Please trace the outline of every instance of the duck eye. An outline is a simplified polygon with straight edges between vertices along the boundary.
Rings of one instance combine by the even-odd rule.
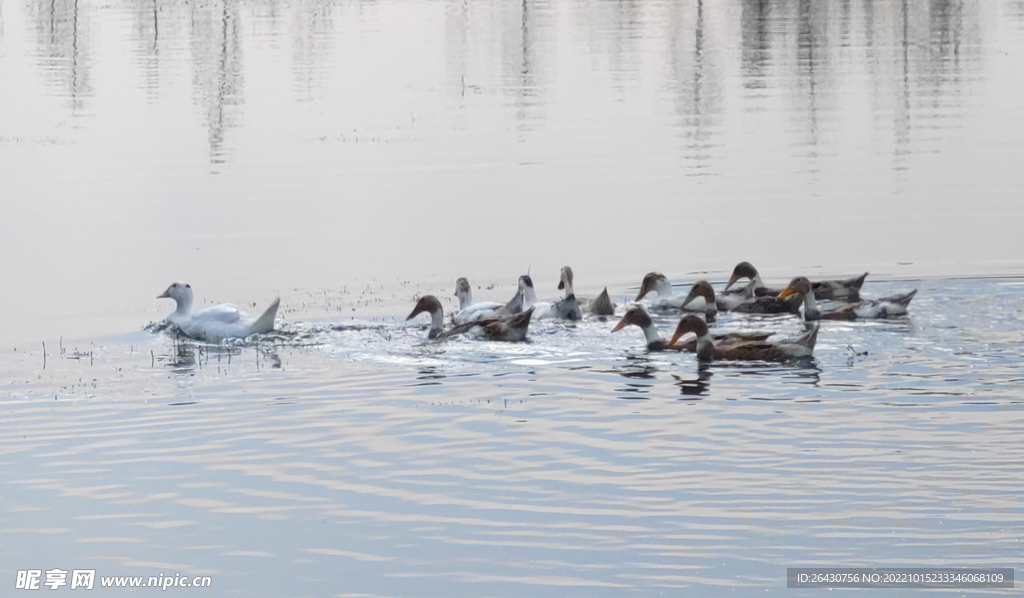
[[[191,289],[190,284],[186,284],[185,287],[190,289],[190,287]]]

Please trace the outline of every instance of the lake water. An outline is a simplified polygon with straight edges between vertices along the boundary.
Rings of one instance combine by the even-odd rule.
[[[213,595],[310,596],[820,595],[820,590],[785,590],[786,566],[1018,566],[1024,545],[1024,267],[1019,240],[1024,221],[1024,2],[978,2],[607,2],[227,2],[0,0],[0,418],[0,583],[9,584],[19,569],[97,569],[97,575],[210,575]],[[558,267],[572,265],[581,296],[608,287],[621,306],[650,269],[683,283],[702,277],[721,282],[739,260],[752,260],[772,282],[870,272],[865,296],[919,288],[908,317],[888,321],[824,323],[811,364],[698,367],[690,355],[647,355],[638,329],[608,333],[616,320],[534,324],[528,344],[422,343],[423,328],[402,323],[417,294],[434,293],[452,308],[455,277],[469,276],[479,299],[505,300],[528,267],[542,297],[555,297]],[[253,313],[280,295],[282,331],[253,344],[199,345],[142,330],[172,310],[158,295],[174,279],[191,282],[200,305],[231,300]],[[798,332],[795,318],[721,317],[720,328]],[[675,317],[656,318],[665,334]]]

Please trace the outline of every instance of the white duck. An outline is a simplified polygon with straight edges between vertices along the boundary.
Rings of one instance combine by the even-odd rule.
[[[531,279],[527,275],[526,280],[528,291],[524,291],[524,296],[528,297],[532,296],[534,300],[532,304],[535,308],[535,318],[558,318],[568,320],[582,320],[582,313],[574,292],[573,281],[573,273],[571,267],[565,266],[560,269],[560,282],[557,288],[564,291],[563,298],[552,302],[537,302]]]
[[[503,315],[503,304],[490,301],[473,302],[471,286],[467,278],[463,277],[457,279],[455,296],[459,299],[459,311],[453,315],[454,324],[460,324]]]
[[[657,272],[649,272],[644,277],[635,302],[646,301],[652,309],[681,309],[686,302],[686,294],[674,292],[672,285],[664,274]],[[656,296],[645,300],[646,296],[653,292]]]
[[[167,322],[175,325],[184,335],[195,339],[216,342],[230,338],[243,338],[253,334],[271,332],[274,327],[274,322],[280,301],[277,297],[258,319],[253,319],[233,305],[223,304],[214,306],[192,313],[193,293],[190,285],[182,282],[174,282],[158,298],[173,298],[176,303],[176,310],[166,318]]]

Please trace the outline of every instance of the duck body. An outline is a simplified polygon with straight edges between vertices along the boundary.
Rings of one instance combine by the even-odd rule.
[[[771,296],[763,296],[761,297],[754,297],[735,306],[730,311],[738,313],[759,314],[799,314],[800,304],[799,299],[785,297]]]
[[[812,324],[806,332],[799,337],[790,341],[774,343],[763,340],[754,340],[715,344],[705,322],[695,315],[685,315],[681,321],[672,340],[675,341],[684,334],[691,332],[697,335],[695,352],[699,361],[708,362],[717,360],[738,361],[764,361],[783,362],[812,355],[819,327],[817,323]]]
[[[462,324],[490,318],[498,317],[504,314],[503,310],[504,304],[489,301],[473,302],[472,291],[469,281],[464,277],[457,280],[455,294],[461,304],[459,310],[452,317],[454,324]]]
[[[431,322],[427,335],[428,340],[442,341],[456,336],[463,335],[497,341],[517,342],[525,339],[533,312],[533,308],[513,314],[481,319],[456,325],[448,330],[444,330],[443,323],[443,309],[438,299],[431,295],[426,295],[419,300],[413,311],[406,319],[407,321],[422,313],[428,313],[431,317]]]
[[[192,312],[193,292],[188,283],[176,282],[156,298],[173,298],[176,303],[176,310],[164,320],[172,324],[186,336],[193,339],[216,343],[226,339],[244,338],[254,334],[266,333],[273,330],[280,299],[276,298],[259,318],[252,318],[232,304],[222,304]]]
[[[882,319],[906,314],[908,305],[917,293],[916,289],[906,293],[898,294],[875,300],[864,300],[832,309],[820,310],[816,303],[816,293],[813,289],[813,285],[806,277],[796,277],[791,281],[790,285],[781,291],[780,297],[787,297],[792,296],[802,300],[804,309],[804,319],[808,321],[827,320]]]

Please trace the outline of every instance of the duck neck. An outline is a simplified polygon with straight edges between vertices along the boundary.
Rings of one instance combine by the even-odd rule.
[[[804,295],[804,319],[808,321],[815,320],[819,320],[821,317],[821,313],[817,306],[813,290],[812,290]]]
[[[653,322],[641,327],[645,335],[645,338],[648,345],[657,342],[664,342],[664,339],[662,338]]]
[[[718,310],[717,307],[716,300],[713,294],[709,294],[709,296],[704,296],[705,304],[705,314],[708,320],[714,319],[717,315]]]
[[[472,304],[472,290],[466,290],[464,291],[459,291],[457,295],[459,302],[459,309],[463,310]]]
[[[171,314],[170,319],[185,319],[189,318],[193,301],[193,295],[189,292],[187,292],[178,297],[174,297],[176,304],[176,310]]]
[[[443,314],[442,310],[438,309],[430,312],[431,320],[431,324],[428,333],[428,338],[433,338],[443,331]]]
[[[766,288],[761,278],[759,273],[754,275],[752,282],[752,286],[755,290],[757,289]]]
[[[699,361],[712,361],[714,357],[714,347],[712,338],[710,332],[705,332],[704,334],[698,337],[695,351]]]
[[[573,283],[570,281],[564,281],[564,297],[567,298],[574,296],[574,292]]]
[[[529,286],[525,286],[522,293],[523,303],[523,309],[526,309],[533,305],[537,302],[537,297],[534,288]]]

